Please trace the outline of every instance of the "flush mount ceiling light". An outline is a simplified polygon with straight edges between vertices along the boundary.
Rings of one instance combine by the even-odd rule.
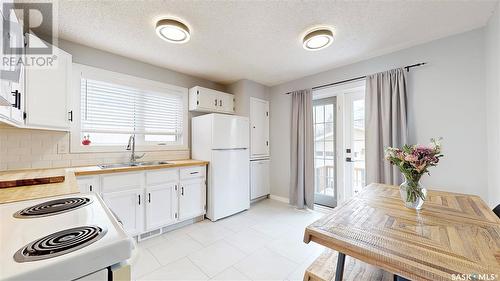
[[[190,30],[186,25],[179,21],[172,19],[161,19],[156,24],[156,32],[159,37],[164,40],[171,43],[177,43],[179,44],[188,42],[190,39]]]
[[[333,33],[331,29],[327,28],[322,28],[318,29],[315,29],[310,31],[304,36],[303,41],[303,48],[309,51],[315,51],[323,49],[329,46],[333,41]]]

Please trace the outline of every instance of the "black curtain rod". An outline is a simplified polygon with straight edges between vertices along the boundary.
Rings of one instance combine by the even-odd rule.
[[[312,89],[314,90],[318,89],[332,86],[340,84],[354,81],[366,78],[367,77],[366,75],[358,77],[349,79],[348,79],[332,83],[322,85],[313,87]],[[409,65],[404,67],[408,73],[411,68],[421,66],[427,64],[426,62],[421,62],[423,63],[412,64],[414,65]],[[287,95],[291,93],[292,92],[288,92]]]

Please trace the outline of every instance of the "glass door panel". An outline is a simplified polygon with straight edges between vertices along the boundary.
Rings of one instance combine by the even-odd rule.
[[[313,101],[314,118],[315,154],[315,168],[315,203],[330,207],[335,207],[337,200],[336,169],[335,152],[336,142],[335,138],[336,106],[336,97],[330,97]]]
[[[348,115],[347,121],[348,121],[346,133],[347,140],[346,141],[346,157],[348,177],[347,185],[350,185],[350,190],[355,194],[361,191],[366,184],[365,181],[365,115],[364,92],[354,92],[346,95],[346,112]]]

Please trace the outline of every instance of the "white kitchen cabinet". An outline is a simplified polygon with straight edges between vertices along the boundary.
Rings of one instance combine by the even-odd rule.
[[[250,157],[254,159],[258,158],[269,157],[269,101],[267,101],[251,97],[250,100],[250,121],[251,133],[250,131],[251,140],[250,147],[251,153]]]
[[[54,130],[69,130],[68,100],[70,89],[70,82],[72,63],[72,56],[68,53],[54,46],[53,47],[53,53],[58,58],[54,61],[55,66],[51,68],[30,68],[26,69],[26,110],[27,114],[26,123],[27,127]],[[30,36],[30,40],[40,40],[32,35],[26,35]]]
[[[121,222],[126,232],[132,236],[143,232],[144,226],[144,198],[144,189],[133,189],[129,190],[106,193],[102,193],[102,197],[106,204],[113,212]]]
[[[177,222],[178,212],[178,196],[177,192],[178,186],[175,182],[173,183],[168,183],[153,185],[146,188],[145,200],[146,212],[146,230],[151,230],[168,225],[172,224]]]
[[[81,193],[92,193],[90,192],[100,193],[100,185],[99,176],[88,176],[84,177],[78,177],[77,180],[77,184]]]
[[[205,181],[202,177],[198,179],[195,179],[184,181],[180,183],[179,202],[179,219],[184,220],[196,217],[205,214],[206,191]]]
[[[151,233],[159,234],[167,226],[200,216],[205,215],[206,193],[206,166],[190,166],[181,168],[170,168],[131,172],[116,173],[90,176],[77,176],[77,182],[81,193],[95,192],[100,193],[109,208],[114,212],[118,219],[122,222],[127,233],[132,236],[139,235],[139,241],[148,237]]]
[[[221,113],[234,114],[234,95],[210,89],[198,86],[189,89],[189,111],[206,112],[215,112]]]
[[[251,173],[250,183],[251,189],[251,200],[253,200],[266,195],[270,194],[270,183],[269,170],[269,166],[270,160],[253,160],[250,165]]]

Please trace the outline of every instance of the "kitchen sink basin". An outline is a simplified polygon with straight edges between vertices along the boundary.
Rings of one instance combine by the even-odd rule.
[[[111,164],[107,164],[97,165],[102,169],[108,169],[115,168],[130,167],[145,166],[160,165],[171,164],[171,162],[163,161],[148,161],[146,162],[133,162],[123,163]]]

